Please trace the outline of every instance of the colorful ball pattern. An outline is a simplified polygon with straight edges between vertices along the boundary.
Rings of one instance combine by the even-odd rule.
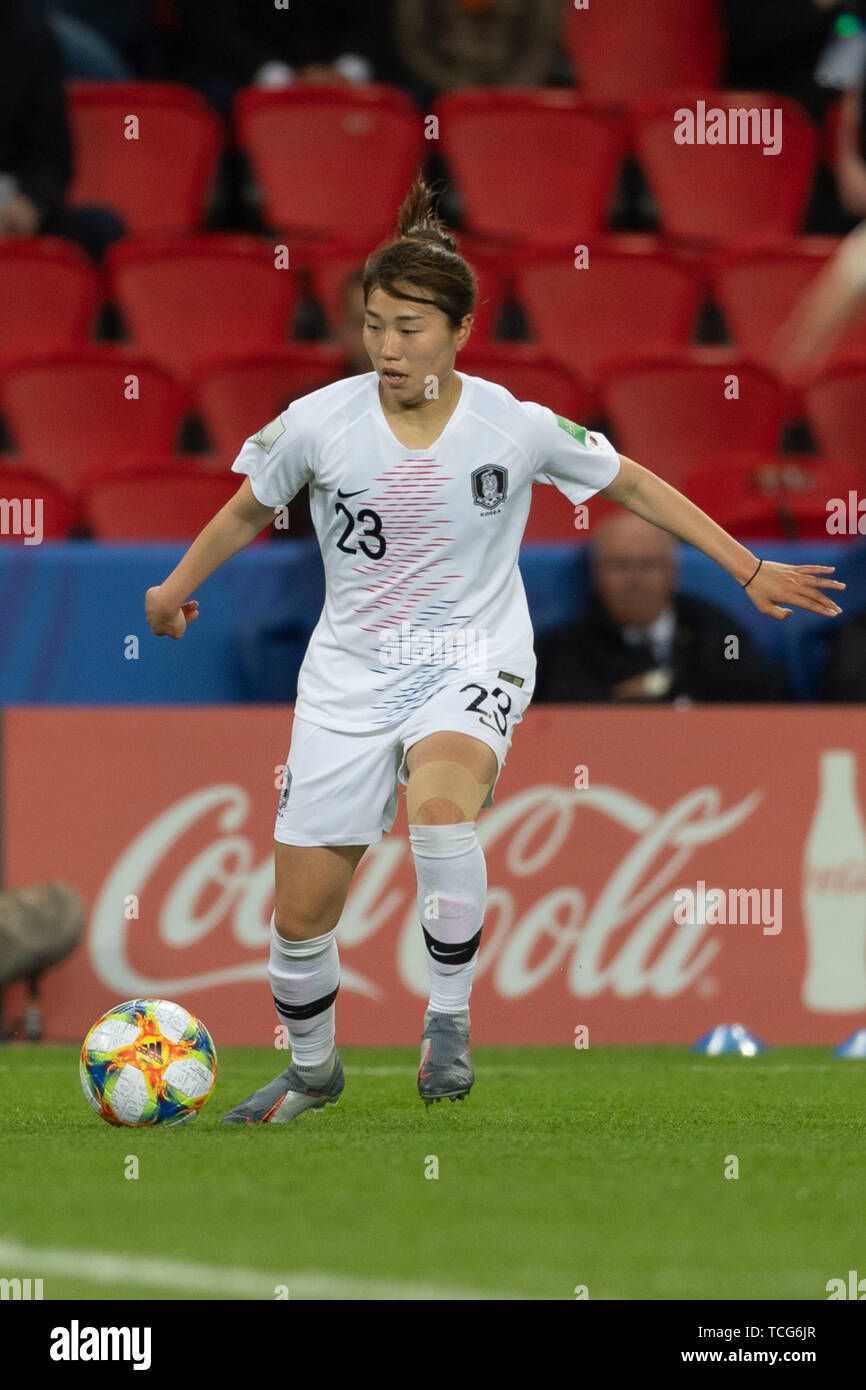
[[[218,1073],[216,1051],[208,1030],[202,1022],[179,1004],[159,999],[135,999],[112,1008],[93,1024],[84,1041],[80,1056],[80,1078],[84,1094],[93,1109],[112,1125],[132,1127],[179,1124],[193,1119],[208,1098]]]

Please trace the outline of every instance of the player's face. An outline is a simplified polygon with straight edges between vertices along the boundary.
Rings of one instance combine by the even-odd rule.
[[[440,398],[453,371],[456,353],[468,339],[471,319],[468,315],[460,328],[455,328],[445,314],[435,306],[393,297],[377,286],[369,295],[364,330],[364,342],[374,368],[378,373],[387,398],[395,405],[419,405]],[[424,293],[413,289],[411,293]]]

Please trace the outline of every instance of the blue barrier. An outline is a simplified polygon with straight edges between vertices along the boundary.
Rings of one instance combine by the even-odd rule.
[[[294,699],[298,666],[322,605],[325,584],[317,542],[312,538],[288,542],[271,542],[247,548],[224,565],[198,592],[202,614],[181,643],[153,637],[144,618],[144,590],[166,577],[186,549],[175,545],[116,546],[83,541],[45,544],[38,547],[0,545],[0,704],[105,704],[224,703]],[[679,589],[719,604],[751,635],[766,654],[786,662],[800,698],[813,698],[832,621],[797,611],[782,623],[761,616],[736,582],[700,552],[680,546]],[[525,546],[520,561],[533,622],[539,635],[573,619],[586,599],[589,579],[586,545]],[[866,547],[824,542],[761,543],[762,556],[794,563],[838,564],[837,577],[850,580],[842,602],[848,616],[866,606]],[[129,637],[138,637],[138,659],[128,659]]]

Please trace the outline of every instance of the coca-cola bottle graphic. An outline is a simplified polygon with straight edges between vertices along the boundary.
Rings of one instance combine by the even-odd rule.
[[[802,907],[808,950],[807,968],[803,986],[803,1000],[807,1007],[826,1012],[845,1012],[866,1008],[866,832],[858,801],[856,756],[851,750],[826,750],[820,757],[818,801],[804,847],[802,891]]]

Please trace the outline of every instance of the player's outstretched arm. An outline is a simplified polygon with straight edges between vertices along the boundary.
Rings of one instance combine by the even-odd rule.
[[[790,615],[793,606],[828,616],[837,616],[842,610],[830,597],[819,592],[823,588],[845,589],[844,583],[821,576],[833,573],[835,567],[811,565],[796,566],[759,560],[749,549],[738,542],[704,512],[668,483],[633,460],[620,455],[620,470],[615,479],[601,494],[700,550],[720,565],[742,585],[759,611],[780,620]]]
[[[796,303],[772,341],[771,350],[777,374],[793,385],[805,385],[825,363],[846,329],[861,310],[866,294],[866,222],[847,235],[837,253],[816,277]]]
[[[178,639],[184,635],[187,625],[198,616],[198,601],[187,602],[188,595],[194,591],[227,560],[247,545],[274,517],[274,509],[261,504],[252,492],[249,479],[245,478],[237,492],[201,531],[175,569],[162,583],[147,590],[145,600],[147,621],[155,635],[165,635]]]

